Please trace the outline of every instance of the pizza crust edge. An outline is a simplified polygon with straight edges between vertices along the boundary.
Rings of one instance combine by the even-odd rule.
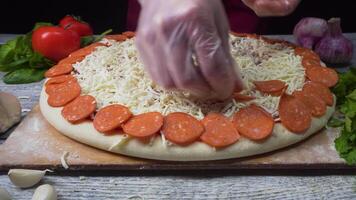
[[[327,107],[327,111],[325,115],[319,118],[312,118],[311,127],[304,133],[298,134],[290,132],[280,123],[276,123],[271,136],[262,141],[253,141],[242,137],[239,141],[223,149],[215,149],[202,142],[195,142],[188,146],[166,145],[162,142],[162,138],[158,136],[153,139],[150,143],[144,143],[134,138],[125,138],[124,134],[116,135],[105,135],[97,131],[94,127],[92,121],[88,121],[77,124],[71,124],[64,119],[61,114],[61,108],[50,107],[47,102],[48,95],[45,92],[45,87],[42,88],[40,99],[40,108],[43,115],[51,125],[64,135],[77,141],[103,150],[124,155],[142,158],[159,160],[182,161],[197,161],[216,160],[245,157],[264,153],[280,149],[301,141],[316,133],[326,125],[328,120],[332,115],[335,110],[335,103],[332,107]],[[334,103],[336,99],[334,95]]]

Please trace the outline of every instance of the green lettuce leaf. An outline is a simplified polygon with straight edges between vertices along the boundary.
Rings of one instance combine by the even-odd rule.
[[[356,164],[356,68],[351,68],[348,72],[339,74],[339,80],[338,84],[334,87],[333,91],[337,98],[337,107],[342,114],[344,119],[332,118],[327,124],[333,127],[342,127],[340,136],[335,140],[335,147],[339,154],[341,158],[345,159],[348,164]]]

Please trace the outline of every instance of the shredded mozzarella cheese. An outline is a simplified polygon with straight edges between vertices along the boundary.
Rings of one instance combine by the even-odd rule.
[[[304,69],[301,64],[301,60],[300,56],[295,55],[292,48],[279,44],[271,44],[267,43],[262,40],[232,36],[230,36],[231,51],[234,58],[241,73],[245,88],[241,93],[257,97],[253,100],[248,102],[237,102],[233,99],[227,100],[223,102],[214,102],[210,100],[205,101],[193,98],[188,92],[168,91],[155,84],[146,73],[139,59],[134,43],[134,38],[121,42],[117,42],[110,40],[101,41],[111,46],[107,47],[99,47],[82,61],[73,65],[75,70],[74,73],[82,89],[82,93],[91,95],[96,98],[98,105],[98,109],[111,104],[118,103],[127,106],[135,114],[154,111],[158,111],[165,115],[174,112],[184,112],[190,114],[198,119],[202,119],[207,112],[220,112],[229,117],[233,115],[238,110],[252,103],[259,105],[264,108],[274,116],[278,116],[278,105],[280,97],[275,97],[263,94],[258,91],[254,90],[254,86],[253,81],[270,80],[278,79],[284,81],[288,86],[287,93],[291,93],[295,90],[300,90],[305,82]]]

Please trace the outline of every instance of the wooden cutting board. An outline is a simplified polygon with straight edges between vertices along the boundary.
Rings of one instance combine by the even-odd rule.
[[[59,170],[64,170],[60,160],[65,151],[70,153],[67,159],[69,170],[78,170],[82,169],[89,170],[134,170],[138,169],[163,170],[176,169],[174,170],[193,169],[280,169],[321,169],[350,168],[338,156],[333,143],[334,139],[337,135],[338,130],[324,130],[304,141],[300,143],[274,152],[248,158],[217,161],[191,162],[172,162],[149,160],[135,158],[114,154],[100,150],[91,147],[77,142],[64,136],[52,127],[41,114],[39,106],[35,106],[34,108],[9,137],[0,147],[0,170],[4,171],[13,168],[47,168]]]

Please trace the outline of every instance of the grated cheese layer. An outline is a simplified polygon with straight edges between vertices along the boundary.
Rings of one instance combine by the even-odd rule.
[[[99,47],[91,54],[87,56],[84,60],[73,65],[74,69],[74,73],[82,89],[82,93],[91,95],[96,98],[98,109],[108,105],[117,103],[129,107],[133,114],[138,114],[146,112],[157,111],[165,115],[174,112],[184,112],[190,114],[198,119],[202,119],[208,112],[220,112],[229,117],[241,108],[254,103],[264,108],[274,116],[278,116],[278,105],[280,97],[275,97],[263,94],[258,91],[254,90],[254,86],[253,81],[272,80],[278,79],[288,83],[287,93],[291,93],[295,90],[300,90],[304,84],[305,78],[305,74],[304,69],[301,64],[301,57],[294,54],[294,49],[280,44],[269,44],[261,40],[249,38],[239,37],[231,35],[230,40],[232,54],[242,75],[243,81],[246,87],[241,93],[256,96],[256,99],[248,102],[237,102],[233,99],[222,102],[205,101],[193,98],[188,92],[168,91],[155,84],[146,73],[139,59],[134,42],[134,38],[121,42],[117,42],[105,39],[101,42],[109,43],[111,46],[107,47],[103,46]]]

